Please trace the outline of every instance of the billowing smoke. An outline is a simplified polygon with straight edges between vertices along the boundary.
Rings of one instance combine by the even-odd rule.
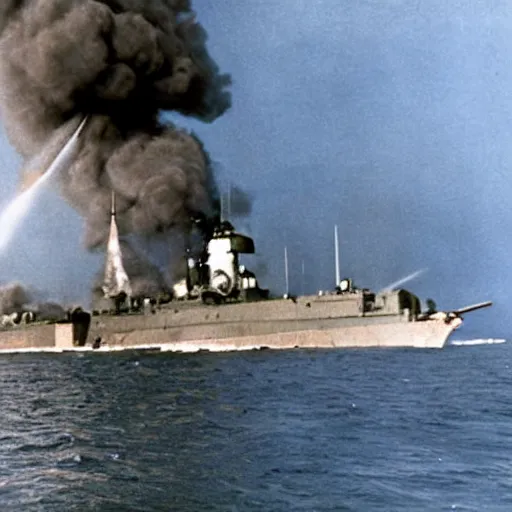
[[[229,76],[221,74],[206,51],[206,31],[195,21],[189,0],[3,0],[0,10],[0,110],[10,141],[24,158],[29,159],[39,152],[52,132],[71,119],[88,115],[89,119],[81,137],[82,143],[74,163],[62,177],[61,186],[63,195],[85,220],[85,243],[88,248],[97,248],[105,243],[108,231],[111,190],[115,190],[120,234],[132,233],[146,236],[175,229],[187,232],[193,216],[214,214],[216,192],[207,155],[201,144],[194,136],[171,125],[161,124],[160,113],[168,110],[210,121],[214,120],[230,106],[230,96],[226,89],[230,82]]]
[[[11,284],[0,286],[0,329],[4,327],[9,327],[21,321],[21,314],[28,311],[40,320],[51,320],[58,321],[66,318],[67,311],[60,305],[52,302],[38,301],[34,301],[35,297],[19,283],[11,283]],[[14,315],[10,319],[6,319],[3,315]]]
[[[0,314],[10,314],[21,311],[24,306],[29,303],[31,299],[29,293],[25,290],[21,284],[14,283],[12,284],[0,287]]]

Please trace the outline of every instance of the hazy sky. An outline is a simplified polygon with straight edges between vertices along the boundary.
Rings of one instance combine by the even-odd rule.
[[[211,2],[195,1],[198,18],[208,31],[210,52],[223,71],[232,74],[233,107],[212,125],[172,116],[176,122],[197,131],[214,160],[221,165],[221,185],[230,181],[250,192],[254,198],[252,217],[240,224],[254,236],[258,255],[247,260],[248,266],[268,267],[261,281],[278,293],[284,290],[283,247],[288,245],[292,290],[302,291],[301,262],[305,262],[307,290],[311,291],[334,286],[333,225],[339,224],[342,274],[352,276],[357,285],[380,288],[418,269],[429,269],[408,286],[423,298],[433,297],[440,307],[452,308],[487,299],[495,300],[495,308],[468,316],[469,328],[476,325],[482,335],[508,334],[504,322],[512,282],[510,229],[512,222],[510,207],[512,148],[512,16],[509,2],[492,1],[308,0],[218,0]],[[98,269],[98,260],[81,254],[79,220],[49,192],[38,204],[24,233],[0,262],[0,276],[6,280],[30,275],[32,284],[74,297],[82,288],[89,291],[90,277]],[[13,194],[17,185],[17,163],[6,142],[2,139],[0,160],[3,189]]]

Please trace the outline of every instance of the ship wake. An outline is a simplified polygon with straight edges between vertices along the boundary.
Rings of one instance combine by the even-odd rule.
[[[503,338],[476,338],[478,339],[459,340],[455,340],[450,342],[449,344],[455,346],[466,346],[483,345],[502,344],[507,342],[507,340]]]

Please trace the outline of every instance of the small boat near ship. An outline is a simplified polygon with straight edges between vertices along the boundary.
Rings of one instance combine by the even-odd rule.
[[[240,264],[239,254],[255,253],[252,239],[235,231],[228,221],[218,222],[205,238],[203,254],[199,259],[188,258],[187,276],[177,283],[168,297],[133,297],[129,277],[124,269],[113,201],[102,298],[94,301],[91,313],[78,308],[46,321],[19,311],[17,317],[0,328],[0,353],[44,351],[49,352],[77,351],[150,350],[181,352],[210,351],[214,352],[259,349],[395,347],[442,348],[452,332],[462,324],[462,314],[490,306],[492,302],[483,302],[449,312],[438,312],[431,302],[428,311],[422,311],[419,297],[404,289],[386,290],[377,293],[355,287],[350,279],[341,279],[334,291],[315,295],[271,297],[268,291],[260,288],[255,275]]]

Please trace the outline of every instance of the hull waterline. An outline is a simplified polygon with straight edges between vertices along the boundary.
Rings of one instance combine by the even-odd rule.
[[[330,349],[382,347],[443,348],[450,335],[461,323],[460,319],[455,319],[448,324],[443,321],[433,320],[418,322],[390,322],[385,324],[357,325],[327,329],[312,329],[242,336],[229,336],[221,338],[183,339],[172,340],[168,329],[163,328],[120,332],[104,332],[100,343],[96,346],[92,343],[77,347],[73,342],[70,329],[62,325],[33,326],[29,337],[26,332],[10,332],[7,341],[0,332],[0,353],[63,352],[103,352],[137,350],[147,350],[167,352],[197,352],[201,351],[220,352],[262,349],[282,350],[291,349]]]

